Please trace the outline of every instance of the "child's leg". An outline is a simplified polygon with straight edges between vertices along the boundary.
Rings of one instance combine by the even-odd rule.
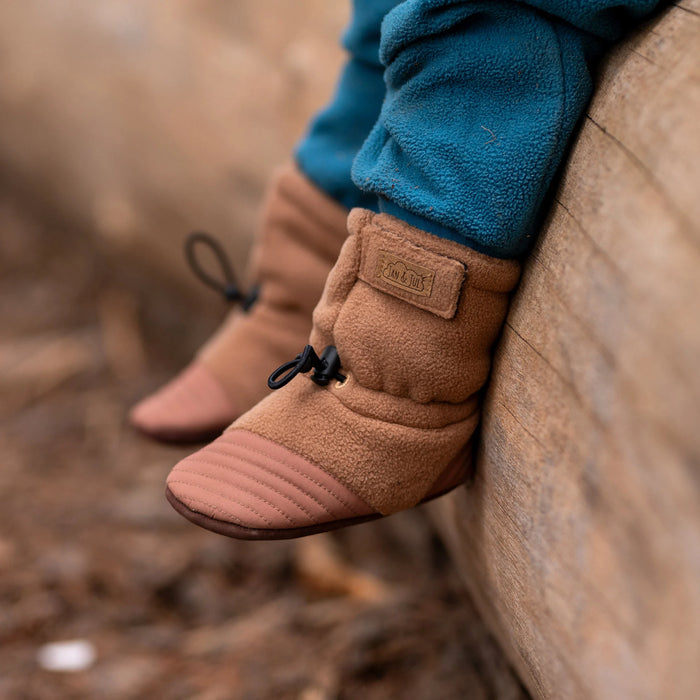
[[[259,298],[247,314],[236,308],[184,371],[133,409],[130,416],[132,424],[147,435],[165,441],[189,442],[211,439],[268,393],[266,378],[271,369],[295,353],[306,341],[311,328],[311,313],[321,294],[325,280],[346,237],[346,219],[348,207],[370,205],[377,197],[360,192],[350,179],[351,164],[379,114],[384,91],[379,54],[380,22],[385,13],[398,3],[394,0],[355,0],[353,19],[343,41],[350,55],[331,103],[315,118],[296,152],[297,165],[271,180],[249,272],[250,283],[259,285]]]
[[[591,91],[590,65],[609,39],[637,10],[648,9],[654,3],[624,2],[474,2],[407,0],[389,14],[382,25],[381,57],[386,66],[387,95],[379,119],[355,163],[354,179],[365,191],[379,196],[384,214],[354,208],[349,217],[350,233],[315,311],[310,346],[271,376],[274,392],[234,423],[214,444],[176,465],[168,480],[168,497],[177,510],[196,523],[220,533],[243,538],[276,538],[297,536],[380,517],[435,497],[461,483],[469,467],[482,390],[487,380],[492,350],[508,307],[508,295],[518,280],[519,264],[513,257],[529,248],[543,199]]]
[[[386,67],[387,94],[379,119],[354,164],[353,177],[358,186],[379,196],[381,209],[423,229],[499,257],[516,257],[529,249],[537,232],[542,202],[592,92],[591,68],[604,49],[627,28],[657,5],[657,0],[594,0],[586,3],[561,0],[459,2],[455,0],[406,0],[384,19],[380,56]]]
[[[376,206],[376,197],[362,192],[353,184],[350,173],[353,161],[378,118],[385,95],[384,70],[379,58],[380,27],[384,16],[398,4],[401,0],[354,0],[352,20],[342,39],[342,44],[349,54],[349,58],[341,73],[333,100],[311,120],[307,133],[296,148],[295,157],[298,167],[314,184],[335,200],[348,208]]]

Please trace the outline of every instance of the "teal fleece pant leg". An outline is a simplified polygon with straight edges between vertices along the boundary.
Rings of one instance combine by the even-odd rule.
[[[544,198],[592,92],[591,69],[599,55],[626,30],[660,4],[654,0],[558,0],[508,1],[406,0],[389,12],[382,23],[380,57],[385,69],[386,96],[378,119],[355,160],[352,175],[358,187],[379,197],[380,208],[424,229],[498,257],[517,257],[526,252],[534,241]]]
[[[310,123],[307,133],[296,148],[295,157],[298,167],[312,182],[334,199],[349,208],[358,206],[377,210],[377,197],[372,193],[364,193],[353,184],[350,173],[353,161],[378,118],[385,95],[384,69],[379,59],[380,27],[384,16],[398,4],[400,0],[354,0],[352,20],[342,39],[342,44],[349,54],[349,59],[342,70],[333,99]]]
[[[659,0],[480,0],[354,0],[352,21],[342,41],[350,55],[330,104],[316,116],[294,154],[301,170],[324,191],[347,207],[359,206],[386,211],[435,234],[499,257],[519,257],[531,247],[539,225],[544,199],[592,92],[591,71],[602,52],[660,4]]]

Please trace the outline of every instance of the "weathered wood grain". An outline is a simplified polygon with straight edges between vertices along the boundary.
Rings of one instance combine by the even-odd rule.
[[[700,692],[700,110],[700,3],[687,1],[675,6],[624,44],[608,60],[538,244],[528,263],[505,329],[485,407],[483,434],[475,483],[434,505],[434,511],[465,580],[533,694],[545,698],[671,699],[697,697]]]

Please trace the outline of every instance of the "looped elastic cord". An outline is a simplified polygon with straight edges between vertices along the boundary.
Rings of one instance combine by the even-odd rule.
[[[205,232],[192,232],[185,241],[185,252],[186,258],[194,274],[205,284],[220,293],[230,302],[239,302],[244,310],[248,311],[258,298],[259,288],[256,284],[247,295],[243,294],[238,284],[232,267],[224,249],[215,238]],[[223,282],[209,274],[200,263],[196,251],[198,244],[208,247],[216,258],[224,277]]]
[[[319,357],[311,345],[307,345],[294,359],[278,367],[268,378],[268,387],[273,390],[279,389],[287,384],[299,373],[306,373],[313,369],[314,371],[310,378],[318,385],[325,386],[333,379],[343,382],[347,378],[340,373],[341,365],[337,349],[333,346],[327,346]]]

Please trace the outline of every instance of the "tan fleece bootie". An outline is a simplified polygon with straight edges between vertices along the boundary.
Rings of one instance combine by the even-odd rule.
[[[307,341],[311,326],[312,312],[320,297],[328,274],[336,260],[346,235],[347,210],[316,187],[295,166],[288,166],[277,173],[269,188],[257,241],[251,257],[248,277],[259,291],[249,310],[235,308],[217,332],[201,349],[191,364],[166,385],[134,407],[129,416],[131,424],[148,436],[167,442],[195,442],[213,439],[236,418],[253,406],[269,392],[266,381],[270,368],[289,358]]]
[[[479,418],[480,392],[488,377],[492,350],[508,309],[509,295],[520,275],[517,261],[492,258],[408,225],[392,216],[355,209],[349,216],[350,233],[316,308],[310,342],[320,358],[309,347],[269,377],[272,388],[281,387],[240,418],[218,440],[177,464],[168,478],[167,497],[176,510],[196,524],[222,534],[243,539],[274,539],[301,536],[365,521],[403,510],[445,493],[464,481],[471,467],[473,437]]]

